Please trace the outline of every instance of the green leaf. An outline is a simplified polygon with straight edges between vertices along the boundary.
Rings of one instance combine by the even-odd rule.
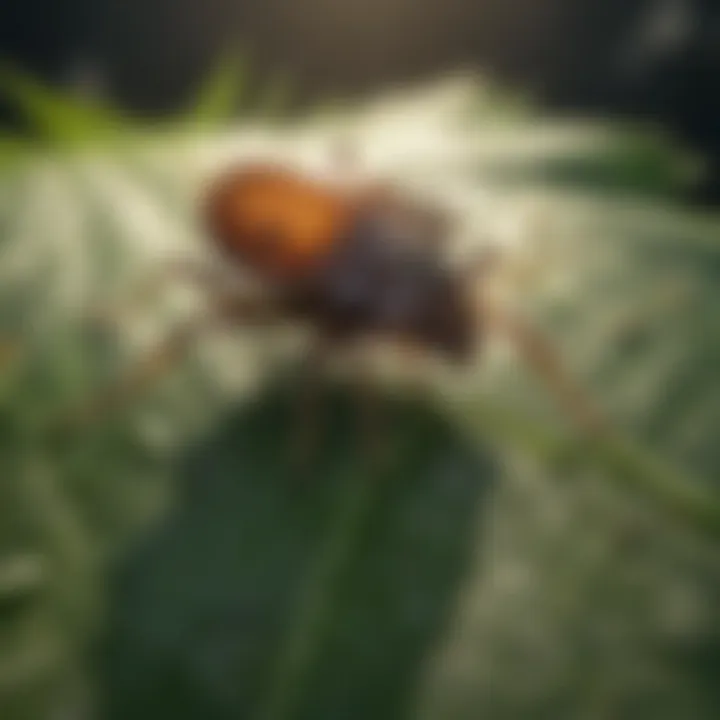
[[[227,121],[233,116],[245,86],[245,64],[237,55],[229,54],[222,58],[215,69],[203,84],[192,106],[187,114],[188,124],[205,127],[213,127]]]
[[[62,146],[75,145],[100,138],[105,139],[116,137],[129,128],[129,121],[105,106],[72,98],[60,91],[49,88],[16,68],[5,63],[0,65],[0,95],[21,112],[43,140],[51,144]]]
[[[489,406],[486,402],[483,407],[475,410],[475,422],[488,435],[516,450],[528,453],[551,465],[560,461],[572,461],[604,470],[608,477],[619,483],[643,492],[648,499],[678,516],[691,521],[698,528],[715,535],[720,534],[720,496],[706,479],[698,477],[665,461],[661,454],[648,449],[624,435],[606,434],[593,438],[572,438],[554,431],[544,423],[538,422],[507,406]]]

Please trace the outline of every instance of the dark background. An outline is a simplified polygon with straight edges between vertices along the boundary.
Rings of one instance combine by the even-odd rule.
[[[160,116],[181,106],[225,47],[239,44],[251,53],[254,72],[258,78],[280,71],[288,73],[301,99],[355,95],[462,66],[483,69],[500,80],[520,85],[551,106],[616,114],[651,115],[703,152],[713,167],[707,186],[720,189],[720,3],[716,0],[414,0],[88,0],[4,0],[0,5],[0,55],[54,82],[101,80],[103,91],[131,112]],[[1,114],[6,123],[12,119],[7,107]]]
[[[0,54],[55,82],[65,81],[82,66],[101,73],[106,91],[130,110],[153,114],[168,112],[182,103],[222,49],[239,41],[251,51],[257,74],[287,70],[303,96],[352,94],[462,66],[479,66],[501,78],[532,88],[537,96],[551,103],[594,110],[651,113],[717,157],[720,153],[720,8],[717,0],[408,0],[76,0],[4,0],[0,5]]]
[[[238,40],[251,47],[256,61],[263,70],[274,66],[293,70],[306,90],[355,91],[436,71],[462,63],[476,64],[546,91],[549,97],[575,102],[644,105],[661,102],[662,88],[672,72],[685,71],[693,92],[710,95],[711,86],[702,84],[717,81],[719,5],[716,0],[427,0],[365,0],[361,3],[332,0],[205,0],[61,0],[7,0],[2,3],[0,28],[3,53],[50,78],[61,79],[76,60],[89,58],[101,65],[114,92],[132,107],[156,112],[173,106],[223,46]]]

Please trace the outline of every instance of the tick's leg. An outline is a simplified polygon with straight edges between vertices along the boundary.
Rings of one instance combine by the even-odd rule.
[[[192,337],[199,333],[201,327],[188,327],[177,330],[156,347],[140,359],[136,361],[127,374],[113,385],[97,392],[90,400],[64,415],[58,422],[59,429],[65,429],[86,427],[110,415],[121,407],[129,404],[140,396],[174,368],[184,356]]]
[[[491,245],[482,248],[474,253],[474,255],[466,260],[465,267],[463,274],[466,284],[472,291],[474,295],[479,288],[485,290],[488,283],[492,283],[495,275],[502,270],[502,266],[505,260],[502,250],[496,246]]]
[[[322,404],[320,394],[320,375],[325,365],[331,350],[331,344],[325,337],[318,337],[307,353],[299,379],[297,393],[294,397],[293,411],[291,421],[288,457],[293,469],[301,473],[307,470],[319,443],[322,427]]]
[[[387,433],[389,429],[383,405],[379,382],[372,374],[372,365],[369,361],[373,356],[365,353],[374,351],[383,340],[372,337],[356,344],[355,367],[357,380],[355,397],[357,414],[358,441],[357,445],[361,454],[369,463],[373,471],[379,471],[384,467],[388,458],[390,445]]]
[[[103,325],[111,325],[118,321],[120,315],[126,312],[130,313],[136,310],[141,310],[149,305],[164,285],[171,282],[180,281],[202,289],[211,297],[216,296],[221,289],[229,290],[229,276],[219,268],[191,259],[179,258],[168,262],[155,269],[132,290],[129,297],[123,302],[121,307],[101,307],[91,313],[91,321]]]
[[[360,377],[357,397],[360,432],[360,445],[364,456],[368,457],[374,469],[379,471],[386,468],[391,456],[392,449],[390,429],[390,422],[380,386],[369,373],[362,372],[364,368],[359,368]],[[428,391],[427,378],[422,362],[425,357],[420,348],[413,343],[402,339],[389,342],[388,348],[397,353],[402,365],[403,376],[406,390],[416,395],[424,395]],[[388,342],[379,338],[376,342]]]
[[[586,432],[595,433],[603,431],[606,427],[605,419],[584,390],[574,380],[548,339],[518,316],[486,303],[482,309],[483,320],[488,331],[507,337],[524,362],[538,375],[554,395],[561,406],[578,426]]]
[[[273,317],[273,311],[265,299],[258,297],[225,296],[217,297],[212,311],[178,328],[167,338],[135,364],[125,376],[115,384],[101,391],[80,407],[62,416],[56,425],[62,430],[84,427],[107,416],[113,412],[137,399],[177,365],[186,355],[190,348],[203,333],[219,326],[229,326],[239,323],[247,324],[267,321]]]
[[[369,378],[363,378],[358,387],[358,404],[360,427],[360,447],[364,455],[369,461],[373,470],[379,470],[384,467],[388,458],[389,448],[389,443],[386,433],[387,429],[381,400],[377,388]]]

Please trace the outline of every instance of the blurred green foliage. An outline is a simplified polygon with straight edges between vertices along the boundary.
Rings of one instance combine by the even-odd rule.
[[[187,114],[190,125],[205,128],[212,128],[231,119],[236,113],[246,85],[244,78],[247,71],[245,64],[237,57],[229,55],[221,60],[216,70],[201,87],[196,99]]]
[[[102,100],[80,96],[44,84],[7,62],[0,64],[0,97],[18,111],[27,125],[28,132],[20,135],[7,132],[0,137],[0,163],[17,160],[29,154],[39,145],[45,152],[48,148],[71,149],[99,147],[148,141],[196,132],[209,133],[226,127],[239,117],[259,117],[267,122],[287,116],[291,108],[292,82],[287,75],[279,74],[270,78],[251,97],[250,90],[248,62],[240,51],[225,54],[198,88],[196,96],[184,111],[172,117],[152,122],[132,116]]]
[[[137,404],[73,434],[48,435],[48,420],[119,375],[135,355],[126,329],[115,336],[89,326],[67,297],[68,277],[77,273],[81,307],[92,307],[122,292],[162,251],[142,253],[164,239],[173,250],[191,248],[187,202],[197,169],[180,148],[170,156],[105,153],[119,139],[220,128],[234,113],[280,115],[292,84],[280,78],[253,108],[242,101],[248,65],[225,57],[183,117],[153,131],[111,110],[70,100],[6,68],[0,75],[0,91],[21,109],[56,155],[32,153],[0,178],[0,719],[91,717],[93,704],[105,705],[108,718],[200,719],[475,718],[716,718],[720,644],[717,553],[720,390],[716,371],[720,333],[717,317],[720,220],[638,199],[667,188],[673,152],[655,141],[614,131],[611,153],[553,158],[503,174],[488,171],[482,182],[544,188],[558,167],[557,213],[582,217],[587,233],[572,237],[561,258],[580,286],[567,303],[541,305],[541,318],[627,433],[599,445],[583,443],[550,411],[538,386],[507,368],[495,378],[489,395],[470,380],[459,396],[384,392],[385,440],[393,454],[382,471],[372,467],[356,423],[354,390],[341,385],[323,388],[325,422],[315,457],[306,477],[294,477],[284,450],[293,438],[295,396],[304,376],[273,377],[233,396],[216,380],[214,364],[193,356]],[[227,364],[240,375],[253,349],[240,346]],[[533,117],[517,113],[518,139],[530,130]],[[79,163],[73,151],[90,146],[98,155]],[[7,138],[8,157],[25,152],[15,139]]]
[[[0,68],[0,92],[8,103],[19,110],[37,138],[47,143],[62,146],[82,144],[91,139],[103,141],[114,140],[123,129],[129,127],[130,121],[115,111],[98,103],[82,102],[68,97],[64,93],[41,84],[23,72],[4,63]]]

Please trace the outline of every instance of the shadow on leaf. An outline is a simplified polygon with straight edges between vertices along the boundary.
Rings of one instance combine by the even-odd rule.
[[[102,646],[100,669],[107,718],[195,719],[384,718],[412,717],[416,689],[442,640],[477,543],[483,508],[496,471],[488,454],[470,441],[428,401],[402,395],[385,395],[381,400],[388,444],[395,454],[380,471],[368,464],[357,422],[353,389],[333,382],[322,388],[324,430],[311,474],[293,477],[285,452],[298,416],[294,411],[297,388],[282,382],[265,389],[248,405],[229,414],[210,435],[179,457],[177,506],[117,570],[113,586],[109,631]]]

